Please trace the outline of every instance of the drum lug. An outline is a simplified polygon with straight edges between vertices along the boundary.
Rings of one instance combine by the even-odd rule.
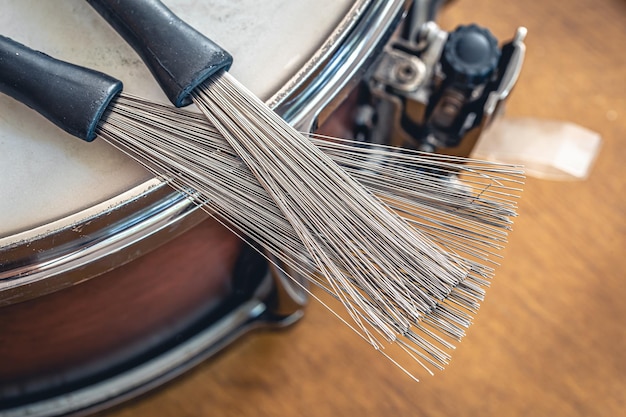
[[[303,317],[303,309],[309,300],[306,293],[307,283],[306,279],[291,271],[278,260],[264,252],[259,247],[255,247],[253,242],[249,241],[242,249],[234,269],[232,284],[235,297],[241,300],[257,299],[263,301],[265,310],[260,318],[264,323],[277,327],[288,326]]]
[[[489,31],[476,25],[461,26],[449,33],[439,28],[436,23],[430,21],[421,25],[418,30],[405,30],[409,37],[398,37],[390,42],[366,79],[365,88],[357,113],[355,135],[358,140],[463,156],[469,156],[480,134],[499,113],[517,80],[523,63],[525,49],[524,40],[526,28],[519,28],[511,41],[499,47],[496,40]]]
[[[265,318],[267,323],[275,327],[286,327],[292,325],[304,316],[304,309],[309,300],[305,289],[307,285],[305,281],[291,274],[289,276],[283,271],[272,264],[270,268],[271,277],[274,284],[270,297],[265,301],[268,308]],[[296,279],[300,284],[293,283]],[[298,286],[303,284],[303,287]]]

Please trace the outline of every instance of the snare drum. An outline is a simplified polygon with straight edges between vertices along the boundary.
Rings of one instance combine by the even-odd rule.
[[[264,325],[286,325],[300,317],[304,299],[282,274],[271,273],[264,258],[180,195],[102,141],[86,143],[70,137],[21,104],[3,95],[0,99],[0,219],[0,411],[10,415],[57,415],[101,408],[147,390],[188,369],[246,331]],[[179,16],[226,48],[236,58],[231,73],[300,130],[314,129],[347,94],[399,24],[407,2],[398,0],[232,1],[166,0],[167,5]],[[83,1],[0,0],[2,34],[61,59],[102,71],[123,80],[127,92],[162,102],[168,101],[133,50]]]

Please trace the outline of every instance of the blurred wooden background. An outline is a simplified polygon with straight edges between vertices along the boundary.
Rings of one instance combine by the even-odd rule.
[[[425,376],[417,385],[372,350],[316,303],[309,305],[305,319],[287,331],[251,334],[217,357],[160,390],[104,414],[110,417],[151,416],[492,416],[626,416],[626,192],[625,185],[626,143],[626,8],[625,0],[511,1],[485,0],[460,0],[452,3],[443,13],[439,22],[448,30],[461,23],[475,22],[490,28],[500,40],[509,39],[518,25],[529,28],[527,59],[523,73],[507,109],[507,115],[572,121],[602,134],[603,147],[588,181],[557,182],[528,178],[520,205],[520,212],[502,265],[474,324],[454,354],[450,367],[433,377]]]

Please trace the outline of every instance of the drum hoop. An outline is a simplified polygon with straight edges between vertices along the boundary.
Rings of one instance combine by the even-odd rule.
[[[0,239],[0,306],[12,304],[47,294],[89,279],[130,261],[191,228],[206,218],[206,214],[196,206],[189,197],[170,189],[166,183],[153,178],[116,197],[52,223]],[[346,91],[366,69],[369,63],[390,37],[397,22],[403,17],[407,4],[405,0],[358,0],[314,55],[267,103],[284,118],[301,131],[309,131],[316,127],[317,121],[327,109],[343,99]],[[110,210],[102,217],[102,208]],[[55,247],[50,247],[48,241],[55,241]],[[141,244],[141,251],[137,250],[137,244]]]

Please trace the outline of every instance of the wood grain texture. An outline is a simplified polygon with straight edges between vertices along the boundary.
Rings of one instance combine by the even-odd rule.
[[[459,345],[449,368],[415,384],[362,342],[317,303],[311,304],[303,321],[287,331],[251,334],[216,358],[156,392],[105,414],[110,417],[151,416],[492,416],[626,416],[626,228],[625,224],[626,98],[626,3],[622,0],[515,1],[463,0],[452,3],[443,13],[440,23],[449,30],[460,23],[476,22],[489,27],[499,39],[509,39],[518,25],[529,27],[527,60],[522,76],[507,109],[507,115],[572,121],[602,134],[604,145],[588,181],[560,182],[528,179],[520,206],[520,215],[493,285],[467,337]]]

